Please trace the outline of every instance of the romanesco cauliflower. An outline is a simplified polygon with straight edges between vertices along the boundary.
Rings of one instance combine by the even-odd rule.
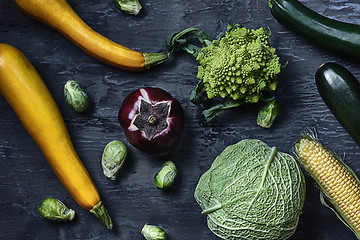
[[[279,59],[269,41],[269,34],[262,28],[255,30],[251,30],[238,26],[229,26],[225,35],[219,40],[214,40],[212,44],[202,48],[197,58],[199,64],[197,78],[204,84],[208,98],[219,97],[226,98],[230,98],[236,101],[241,100],[247,103],[254,103],[258,102],[263,91],[274,91],[277,86],[277,76],[280,72],[281,66]]]
[[[204,110],[203,114],[207,123],[226,110],[232,108],[238,107],[246,103],[256,103],[260,101],[268,102],[271,98],[262,96],[265,91],[274,91],[277,87],[277,77],[282,67],[275,50],[269,41],[269,33],[262,28],[255,30],[250,30],[237,24],[228,26],[226,34],[222,33],[214,40],[201,30],[193,27],[184,30],[179,32],[175,32],[168,36],[166,43],[170,53],[176,52],[182,50],[186,51],[195,57],[199,63],[197,77],[199,81],[197,85],[191,94],[190,101],[197,105],[199,105],[211,98],[219,97],[220,101],[216,105]],[[201,48],[193,43],[192,39],[197,39],[202,44]]]

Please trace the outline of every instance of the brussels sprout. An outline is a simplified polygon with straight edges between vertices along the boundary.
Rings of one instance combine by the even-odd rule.
[[[258,113],[257,120],[257,124],[262,127],[265,128],[270,128],[273,123],[280,112],[280,106],[276,100],[277,99],[273,99],[269,101],[266,101],[264,105],[261,108]]]
[[[82,89],[78,83],[72,80],[70,80],[65,84],[64,89],[64,93],[67,103],[77,112],[83,112],[87,110],[89,108],[90,102],[89,98],[86,92]]]
[[[137,0],[114,0],[114,2],[117,8],[130,14],[135,15],[139,14],[139,13],[142,8],[142,7],[139,1]]]
[[[160,171],[157,172],[154,178],[155,185],[160,189],[166,189],[170,187],[173,183],[177,174],[177,170],[176,167],[173,162],[169,161],[168,161],[164,163]]]
[[[75,211],[67,207],[60,201],[56,199],[52,198],[45,198],[38,206],[38,212],[45,218],[49,220],[58,222],[61,221],[70,221],[74,218],[75,214]]]
[[[117,140],[113,140],[107,144],[103,152],[102,159],[102,164],[103,172],[105,176],[112,180],[116,180],[116,174],[119,170],[123,164],[126,158],[127,154],[127,149],[126,147],[121,141]]]
[[[142,229],[141,233],[142,233],[146,240],[166,240],[166,232],[161,228],[157,226],[145,224],[143,228]]]

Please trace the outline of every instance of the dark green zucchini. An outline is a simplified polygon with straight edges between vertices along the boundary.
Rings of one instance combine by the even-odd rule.
[[[340,123],[354,139],[359,146],[360,144],[360,84],[353,74],[341,65],[330,62],[322,65],[318,68],[315,74],[315,79],[318,90],[323,100],[333,114]]]
[[[317,13],[305,6],[297,0],[269,0],[269,7],[274,18],[278,20],[281,24],[307,38],[321,45],[335,50],[343,54],[360,59],[360,26],[355,24],[347,23],[328,18]]]

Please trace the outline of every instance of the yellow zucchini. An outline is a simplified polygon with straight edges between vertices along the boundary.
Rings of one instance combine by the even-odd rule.
[[[168,55],[164,53],[141,53],[118,44],[107,38],[95,31],[82,20],[72,8],[66,0],[14,0],[19,9],[24,13],[33,18],[53,28],[62,34],[87,53],[100,61],[122,69],[134,71],[140,71],[161,63],[167,59]]]
[[[16,48],[7,44],[0,43],[0,92],[13,109],[23,125],[38,146],[52,168],[63,185],[81,207],[92,212],[106,224],[108,228],[112,228],[111,220],[100,200],[99,194],[93,182],[75,150],[60,112],[54,100],[42,79],[36,70],[25,56]]]

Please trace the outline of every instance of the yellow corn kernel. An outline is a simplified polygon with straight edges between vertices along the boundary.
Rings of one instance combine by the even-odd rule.
[[[295,152],[298,160],[304,168],[318,184],[320,188],[325,194],[335,209],[340,215],[347,225],[356,235],[360,240],[360,184],[358,179],[351,169],[336,155],[331,152],[318,142],[318,140],[311,134],[305,136],[295,145]]]

